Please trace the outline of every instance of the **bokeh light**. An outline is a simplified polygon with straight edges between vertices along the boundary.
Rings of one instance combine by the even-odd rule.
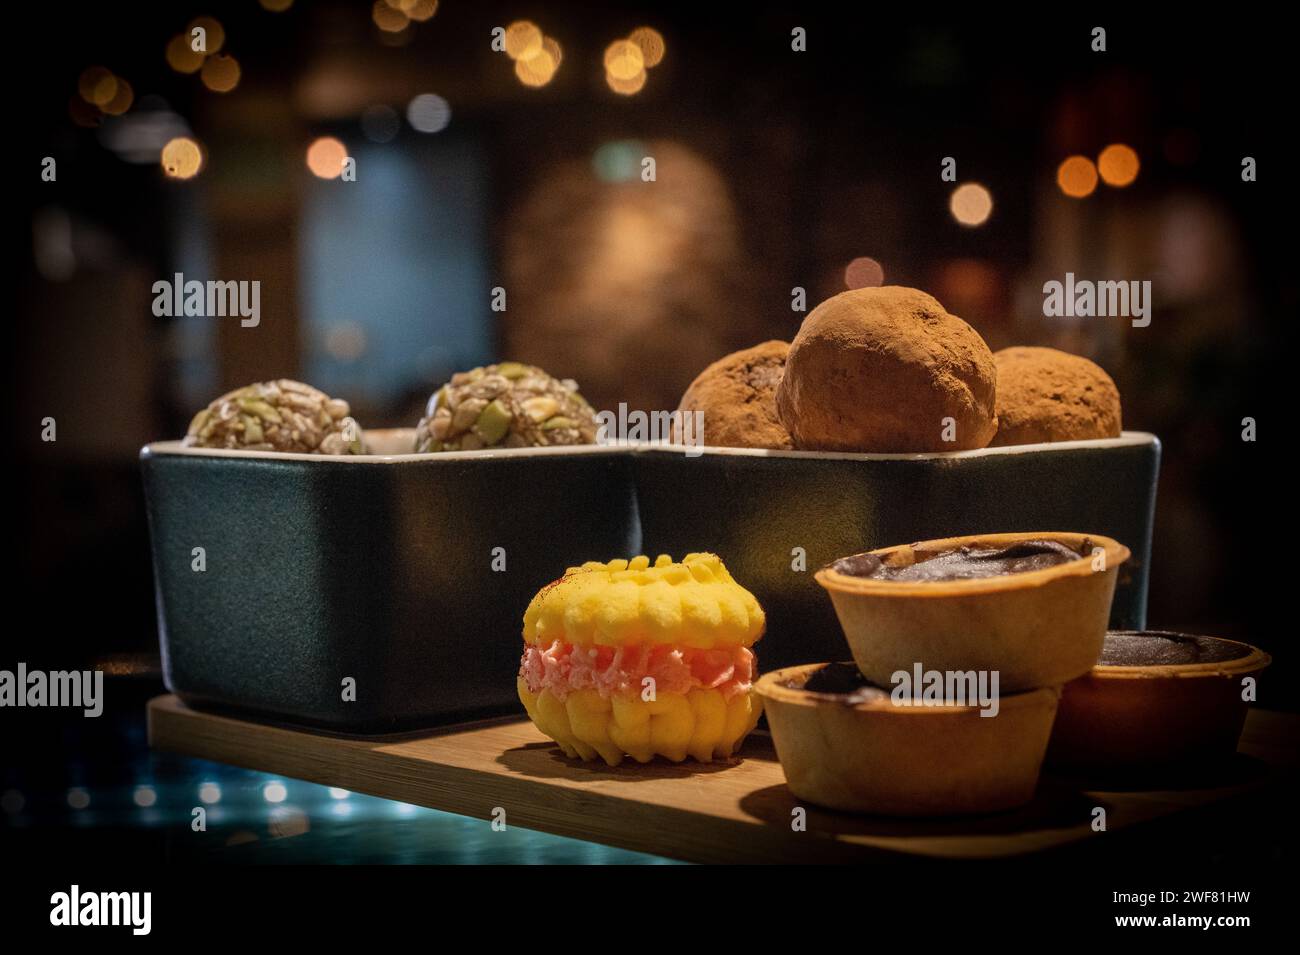
[[[402,10],[412,21],[421,22],[427,21],[436,13],[438,6],[438,0],[401,0],[400,6]]]
[[[170,178],[189,179],[198,174],[203,164],[203,156],[202,149],[196,141],[188,137],[178,137],[166,142],[161,151],[161,164],[165,174]]]
[[[130,108],[134,100],[133,88],[125,79],[117,78],[115,96],[108,102],[100,105],[100,109],[105,115],[119,116],[127,112]]]
[[[241,75],[241,70],[237,60],[232,56],[225,54],[219,54],[214,56],[210,56],[204,63],[201,70],[201,79],[204,85],[210,90],[223,93],[231,91],[238,85]]]
[[[266,784],[263,788],[263,797],[267,803],[279,803],[284,801],[287,797],[287,789],[283,783],[277,781]]]
[[[407,108],[407,120],[415,130],[425,133],[436,133],[446,128],[451,119],[451,109],[446,100],[437,94],[427,93],[418,95],[411,100]]]
[[[975,227],[984,224],[991,215],[993,204],[992,196],[987,188],[977,183],[964,183],[956,188],[951,195],[949,204],[951,213],[956,221],[964,226]]]
[[[1110,186],[1122,188],[1131,184],[1137,177],[1140,166],[1138,154],[1130,147],[1124,144],[1111,144],[1101,151],[1097,161],[1098,172],[1102,180]]]
[[[282,12],[286,11],[292,6],[293,0],[259,0],[260,5],[266,10],[272,12]]]
[[[849,289],[855,289],[880,286],[884,284],[884,273],[883,266],[876,259],[869,257],[856,257],[846,267],[844,275],[845,286]]]
[[[616,40],[606,48],[603,59],[604,66],[608,77],[622,81],[630,81],[643,72],[646,65],[640,46],[628,40]]]
[[[221,23],[211,16],[200,16],[191,21],[184,32],[188,40],[193,44],[194,36],[193,32],[195,28],[202,28],[205,32],[205,49],[200,53],[210,56],[221,50],[225,41],[225,32]]]
[[[382,31],[389,33],[397,33],[405,29],[410,21],[406,13],[398,7],[391,5],[385,0],[375,0],[372,10],[372,18],[376,26]]]
[[[80,75],[78,83],[78,92],[84,101],[95,106],[102,106],[112,101],[117,93],[118,83],[117,79],[112,72],[101,66],[92,66],[84,70]]]
[[[168,64],[175,71],[185,74],[192,74],[197,72],[203,67],[204,55],[193,50],[191,45],[190,38],[187,34],[178,34],[169,41],[165,50],[165,57]]]
[[[271,836],[278,838],[289,838],[305,834],[310,831],[310,820],[306,813],[297,807],[287,806],[275,807],[269,814],[268,823],[268,831]]]
[[[666,44],[661,34],[653,28],[647,26],[638,28],[629,35],[628,40],[639,48],[642,54],[644,66],[649,69],[661,64],[666,51]]]
[[[67,802],[70,807],[75,810],[85,810],[90,804],[90,794],[82,787],[73,787],[68,790],[66,797]]]
[[[647,79],[647,73],[643,70],[630,80],[622,80],[609,73],[606,73],[606,81],[611,90],[622,95],[629,96],[636,94],[644,87]]]
[[[542,51],[544,38],[542,32],[538,26],[530,21],[515,21],[506,28],[504,39],[505,52],[514,60],[526,60],[535,56]]]
[[[133,801],[138,807],[147,808],[154,806],[157,801],[157,792],[154,787],[147,785],[136,786],[133,792]]]
[[[212,782],[203,782],[198,789],[198,796],[201,802],[208,805],[219,803],[222,797],[222,792],[219,784]]]
[[[515,63],[515,72],[520,81],[525,85],[534,88],[544,86],[552,79],[557,69],[557,65],[551,54],[541,48],[538,52],[526,59],[517,59]]]
[[[342,173],[343,164],[348,155],[346,146],[336,137],[322,137],[313,141],[308,148],[306,155],[306,163],[310,171],[319,178],[326,179],[338,178]]]
[[[1080,155],[1067,157],[1059,166],[1057,172],[1057,183],[1063,194],[1073,198],[1083,198],[1091,194],[1096,189],[1098,178],[1097,169],[1091,159]]]
[[[557,70],[563,60],[563,51],[561,45],[552,37],[547,36],[543,38],[543,45],[542,49],[551,56]]]
[[[733,329],[727,306],[736,302],[729,278],[749,265],[741,249],[742,230],[727,173],[673,139],[651,139],[630,146],[619,138],[620,145],[548,164],[528,194],[515,203],[503,230],[500,271],[503,286],[512,290],[511,311],[519,319],[501,324],[501,352],[528,355],[530,361],[566,368],[580,364],[584,389],[598,381],[600,394],[612,394],[632,407],[655,407],[657,386],[642,382],[635,368],[646,361],[647,329],[660,329],[664,334],[648,336],[662,345],[663,360],[701,368],[717,358]],[[639,182],[640,161],[653,155],[660,173],[651,189]],[[601,343],[591,342],[584,329],[601,327]],[[836,285],[847,256],[833,268]]]

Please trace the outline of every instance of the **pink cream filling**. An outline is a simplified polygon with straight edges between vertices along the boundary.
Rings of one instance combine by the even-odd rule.
[[[695,688],[719,689],[727,700],[750,691],[755,669],[755,654],[747,647],[705,650],[664,646],[584,647],[555,641],[546,646],[527,644],[521,659],[520,674],[530,692],[536,694],[547,688],[561,701],[571,692],[594,688],[604,697],[625,693],[641,694],[646,676],[654,680],[655,692],[684,694]]]

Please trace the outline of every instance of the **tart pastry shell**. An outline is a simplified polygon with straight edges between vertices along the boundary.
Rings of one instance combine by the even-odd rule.
[[[1226,641],[1241,646],[1244,656],[1227,661],[1170,665],[1132,666],[1098,665],[1089,674],[1065,684],[1048,755],[1049,764],[1063,769],[1088,771],[1133,770],[1222,759],[1235,754],[1249,705],[1243,697],[1243,679],[1257,675],[1271,663],[1270,655],[1248,644]]]
[[[1129,549],[1110,538],[1075,533],[1035,532],[955,537],[870,551],[889,560],[911,561],[965,546],[1005,547],[1023,540],[1048,539],[1078,549],[1086,539],[1105,551],[1104,569],[1094,569],[1094,558],[1087,557],[1043,569],[971,579],[904,582],[846,575],[827,566],[815,574],[817,582],[829,592],[855,661],[866,679],[884,688],[892,685],[891,675],[900,670],[910,672],[916,663],[933,670],[997,670],[1003,693],[1058,685],[1087,673],[1097,661],[1102,649],[1119,567],[1129,556]]]
[[[977,706],[903,706],[884,700],[853,704],[828,696],[798,689],[825,663],[776,670],[761,677],[756,686],[788,784],[796,797],[830,809],[894,816],[916,817],[996,812],[1023,805],[1033,798],[1061,692],[1057,686],[1001,697],[998,715],[985,718]]]

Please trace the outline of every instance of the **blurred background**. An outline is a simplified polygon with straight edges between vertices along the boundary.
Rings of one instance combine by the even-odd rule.
[[[1274,653],[1278,675],[1295,674],[1294,652],[1273,634],[1285,590],[1256,555],[1284,519],[1282,462],[1260,450],[1279,441],[1289,328],[1297,313],[1293,194],[1278,148],[1286,90],[1281,33],[1254,25],[1078,16],[954,20],[798,4],[535,3],[486,0],[246,0],[200,3],[22,5],[5,13],[14,45],[6,88],[18,218],[17,311],[10,323],[17,514],[8,579],[26,616],[3,665],[90,666],[156,682],[158,648],[137,452],[148,441],[181,436],[191,415],[219,393],[254,380],[295,376],[349,401],[365,427],[413,426],[429,394],[454,371],[500,358],[524,360],[577,380],[596,407],[672,409],[692,377],[727,351],[798,331],[791,289],[806,288],[808,307],[848,287],[894,283],[925,288],[981,332],[991,347],[1043,343],[1089,356],[1109,371],[1122,391],[1126,427],[1155,432],[1165,444],[1151,574],[1150,625],[1248,639]],[[1078,278],[1151,280],[1155,302],[1150,327],[1134,330],[1125,319],[1044,319],[1042,284],[1072,271]],[[154,317],[152,284],[174,277],[261,282],[261,324],[245,329],[236,318]],[[1270,705],[1296,705],[1289,683],[1276,678]],[[1260,444],[1241,441],[1243,417],[1260,420]],[[1242,158],[1257,160],[1259,182],[1242,182]],[[57,443],[40,440],[45,417],[57,421]],[[1094,26],[1106,27],[1106,52],[1092,50]],[[343,156],[355,159],[355,182],[339,176]],[[493,288],[506,289],[507,311],[492,310]],[[806,30],[806,51],[792,50],[794,28]],[[644,157],[655,159],[655,182],[642,180]],[[42,180],[44,158],[55,159],[55,181]],[[940,177],[945,156],[955,159],[955,179]],[[185,41],[201,26],[206,52]]]

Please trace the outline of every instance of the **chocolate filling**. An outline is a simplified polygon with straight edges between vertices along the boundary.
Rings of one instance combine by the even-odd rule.
[[[1107,633],[1099,664],[1109,666],[1167,666],[1230,661],[1247,656],[1251,651],[1246,647],[1213,637],[1189,635],[1157,631],[1116,631]]]
[[[833,697],[846,705],[888,700],[890,693],[867,681],[854,663],[829,663],[813,672],[806,682],[788,681],[785,685],[790,689],[801,690],[822,696]]]
[[[999,548],[981,548],[965,546],[941,552],[909,565],[892,565],[875,554],[865,553],[842,558],[832,563],[832,569],[849,576],[895,581],[940,581],[972,579],[1022,573],[1051,567],[1078,560],[1092,552],[1092,542],[1085,539],[1077,551],[1060,542],[1044,539],[1029,539]]]

